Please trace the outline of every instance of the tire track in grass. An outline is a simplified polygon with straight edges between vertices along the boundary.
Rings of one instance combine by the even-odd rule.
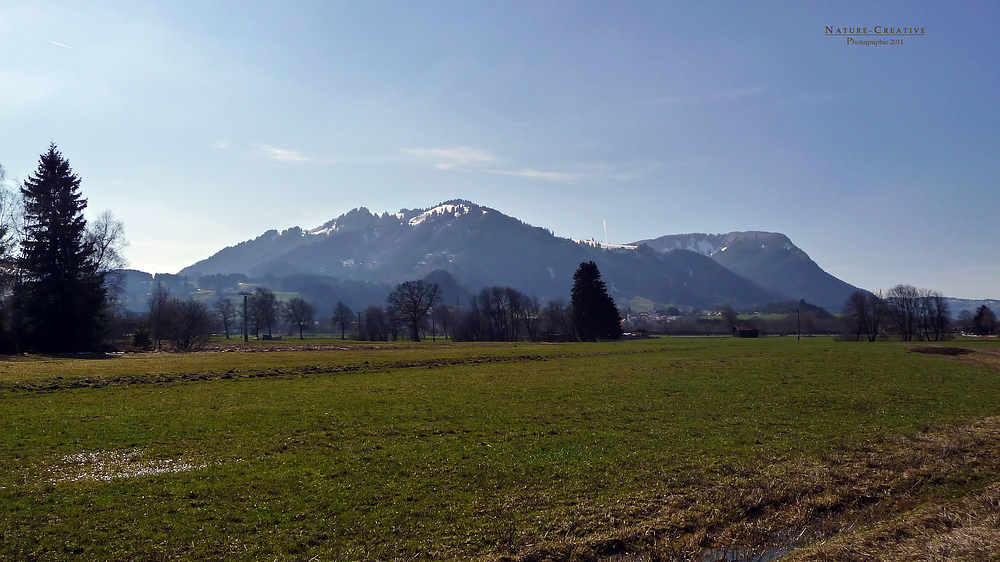
[[[454,366],[519,362],[533,362],[576,357],[591,357],[641,354],[680,350],[676,348],[658,349],[649,349],[543,355],[520,355],[506,356],[486,355],[457,358],[448,358],[371,362],[367,361],[342,365],[311,365],[292,367],[276,367],[260,370],[240,370],[232,369],[222,372],[215,371],[188,373],[145,373],[107,377],[80,377],[68,378],[56,377],[31,381],[0,382],[0,390],[15,392],[50,392],[54,391],[115,386],[194,382],[233,379],[248,379],[315,375],[320,374],[346,374],[393,369],[420,368],[440,368]]]

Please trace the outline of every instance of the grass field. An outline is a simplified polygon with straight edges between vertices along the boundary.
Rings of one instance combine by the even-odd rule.
[[[244,559],[249,560],[593,560],[639,554],[639,559],[713,559],[735,553],[788,552],[792,559],[850,559],[851,553],[884,552],[889,560],[922,536],[975,554],[997,549],[996,515],[1000,515],[1000,345],[980,342],[954,343],[975,351],[962,356],[912,352],[927,344],[841,343],[825,338],[739,340],[727,338],[666,338],[602,344],[480,344],[432,343],[371,345],[290,341],[232,351],[61,358],[16,356],[0,362],[0,560]],[[955,515],[947,533],[960,527],[975,535],[949,541],[935,520],[942,510]]]

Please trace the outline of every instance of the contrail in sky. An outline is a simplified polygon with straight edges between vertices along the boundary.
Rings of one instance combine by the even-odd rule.
[[[70,49],[72,48],[66,45],[53,41],[49,40],[50,43],[64,48]]]

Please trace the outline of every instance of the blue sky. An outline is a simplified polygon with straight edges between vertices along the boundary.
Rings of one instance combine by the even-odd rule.
[[[1000,296],[1000,3],[838,2],[288,2],[41,2],[5,2],[0,9],[0,163],[17,179],[30,174],[50,142],[55,142],[80,176],[94,215],[107,208],[125,223],[133,268],[169,273],[271,228],[314,227],[355,207],[391,212],[463,197],[571,238],[603,238],[606,219],[610,242],[626,242],[682,232],[782,231],[830,273],[872,291],[905,282],[966,299]],[[924,27],[924,36],[905,36],[899,46],[859,46],[825,34],[825,27],[870,27]]]

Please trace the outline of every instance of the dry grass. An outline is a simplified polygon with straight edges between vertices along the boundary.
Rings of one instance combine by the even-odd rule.
[[[844,510],[838,519],[849,524],[812,547],[796,551],[790,560],[997,560],[1000,547],[1000,489],[998,470],[1000,466],[1000,419],[990,418],[969,427],[927,432],[911,438],[898,440],[896,446],[884,451],[886,458],[875,461],[872,471],[858,475],[856,489],[869,489],[881,479],[885,483],[874,488],[881,493],[870,506]]]
[[[660,502],[624,503],[602,512],[587,512],[586,506],[576,506],[576,516],[567,514],[561,527],[545,536],[520,536],[509,551],[493,559],[532,562],[553,560],[664,561],[765,560],[782,553],[782,560],[804,561],[833,560],[997,560],[1000,547],[1000,418],[988,418],[967,427],[933,429],[908,437],[885,438],[856,450],[832,452],[818,461],[776,460],[760,469],[760,464],[722,467],[719,475],[706,475],[696,492],[664,497]]]
[[[1000,349],[980,349],[982,350],[977,350],[973,353],[965,356],[962,359],[977,366],[990,368],[1000,370]]]
[[[873,561],[877,560],[952,561],[1000,561],[1000,475],[997,471],[998,457],[997,441],[1000,422],[995,418],[989,418],[969,428],[923,434],[914,444],[913,459],[923,458],[925,465],[919,468],[928,484],[954,477],[989,482],[985,489],[963,492],[952,498],[922,498],[918,495],[886,504],[895,509],[882,519],[873,518],[857,530],[850,530],[810,547],[797,551],[788,559],[798,561]],[[947,353],[961,356],[961,360],[978,366],[1000,370],[1000,350],[981,349],[964,353]]]
[[[844,535],[796,553],[791,559],[801,561],[870,561],[874,560],[953,561],[978,561],[1000,560],[1000,485],[994,484],[984,491],[951,501],[930,501],[869,529]]]

